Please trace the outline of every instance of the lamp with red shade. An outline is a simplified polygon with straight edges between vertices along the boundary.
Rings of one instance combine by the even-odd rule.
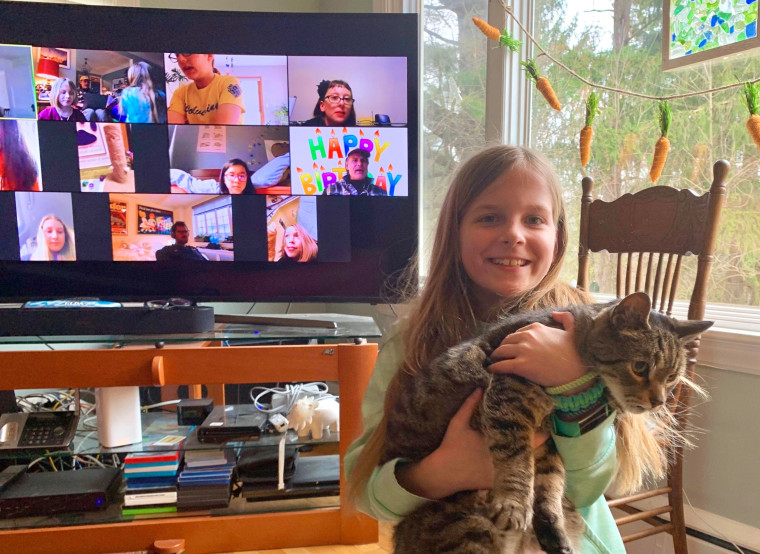
[[[47,79],[57,79],[59,76],[59,63],[53,59],[45,58],[40,58],[38,62],[36,74],[39,77]]]

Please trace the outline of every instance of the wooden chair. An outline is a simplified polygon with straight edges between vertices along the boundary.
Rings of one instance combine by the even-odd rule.
[[[720,215],[726,191],[724,183],[729,169],[729,163],[720,159],[713,167],[714,179],[709,192],[699,197],[691,191],[662,186],[651,187],[633,194],[626,194],[613,201],[592,200],[593,178],[584,177],[582,184],[578,288],[589,291],[589,253],[605,250],[612,255],[617,255],[616,296],[622,297],[633,292],[644,291],[652,298],[653,308],[670,315],[681,276],[682,258],[689,253],[698,256],[696,279],[690,296],[688,319],[702,319],[705,311],[708,280],[712,264]],[[608,501],[609,505],[629,514],[615,520],[619,527],[634,521],[642,521],[651,525],[645,530],[628,534],[621,532],[625,543],[663,532],[671,533],[676,554],[686,554],[687,550],[682,491],[683,456],[682,447],[676,446],[673,453],[673,462],[668,471],[667,486]],[[689,387],[678,386],[668,404],[679,426],[684,427],[689,403]],[[666,494],[667,505],[643,511],[630,503]],[[694,373],[699,345],[698,338],[689,345],[687,372],[689,379]],[[669,514],[669,522],[657,516]]]

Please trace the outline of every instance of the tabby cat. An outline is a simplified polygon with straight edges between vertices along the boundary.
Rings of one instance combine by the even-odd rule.
[[[517,376],[493,374],[487,369],[489,355],[507,335],[535,321],[554,328],[559,326],[551,317],[551,308],[509,316],[491,326],[479,337],[452,347],[415,375],[400,375],[398,400],[388,413],[386,440],[380,463],[396,458],[418,461],[440,445],[450,420],[467,397],[478,387],[485,391],[471,424],[484,435],[493,457],[495,479],[492,491],[460,492],[438,502],[427,502],[397,525],[394,536],[396,554],[445,552],[460,553],[492,553],[521,552],[537,541],[547,554],[576,552],[585,525],[570,501],[564,499],[565,477],[563,464],[551,440],[535,451],[531,443],[536,429],[550,430],[550,417],[555,405],[543,388]],[[651,310],[651,301],[645,293],[636,293],[616,302],[567,307],[575,316],[575,342],[583,363],[602,380],[609,405],[619,412],[641,413],[663,407],[668,394],[683,377],[686,364],[685,345],[713,324],[706,321],[679,321]]]

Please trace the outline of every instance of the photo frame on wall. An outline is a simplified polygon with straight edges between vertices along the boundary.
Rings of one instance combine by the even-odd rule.
[[[47,47],[44,46],[40,48],[40,58],[46,58],[54,60],[58,63],[60,68],[70,69],[70,50],[61,48]]]
[[[137,208],[137,214],[138,218],[137,222],[139,234],[151,234],[170,235],[171,227],[173,223],[173,212],[161,209],[138,205]]]
[[[760,12],[760,1],[748,2],[744,0],[727,0],[720,3],[707,0],[664,0],[663,11],[663,36],[669,39],[662,41],[662,70],[670,70],[703,62],[760,47],[757,25]]]

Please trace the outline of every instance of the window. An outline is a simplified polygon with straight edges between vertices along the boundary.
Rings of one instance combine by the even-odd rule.
[[[659,184],[689,188],[701,194],[710,188],[713,162],[723,157],[732,165],[727,182],[728,198],[723,214],[708,300],[713,303],[758,306],[760,301],[760,152],[744,127],[749,114],[740,97],[739,87],[726,90],[669,101],[674,115],[669,136],[672,146]],[[657,0],[595,0],[583,3],[553,0],[535,0],[534,37],[568,67],[593,82],[655,96],[678,95],[757,78],[760,73],[760,57],[746,54],[665,74],[661,69],[661,39],[662,3]],[[584,172],[579,163],[578,134],[584,123],[584,102],[591,88],[542,56],[537,63],[556,89],[563,107],[561,113],[551,109],[540,95],[534,94],[531,117],[532,145],[552,158],[566,187],[571,229],[578,229],[580,182],[583,174],[594,176],[596,197],[611,198],[652,185],[649,176],[655,142],[660,136],[657,120],[657,102],[599,90],[602,94],[602,110],[595,120],[591,160]],[[602,292],[614,292],[610,268],[603,264],[592,268],[592,279],[596,280]],[[568,256],[564,277],[573,279],[576,272],[575,260]],[[691,257],[688,265],[694,273],[697,257]],[[572,244],[567,252],[577,251]],[[681,288],[684,296],[689,289]]]

